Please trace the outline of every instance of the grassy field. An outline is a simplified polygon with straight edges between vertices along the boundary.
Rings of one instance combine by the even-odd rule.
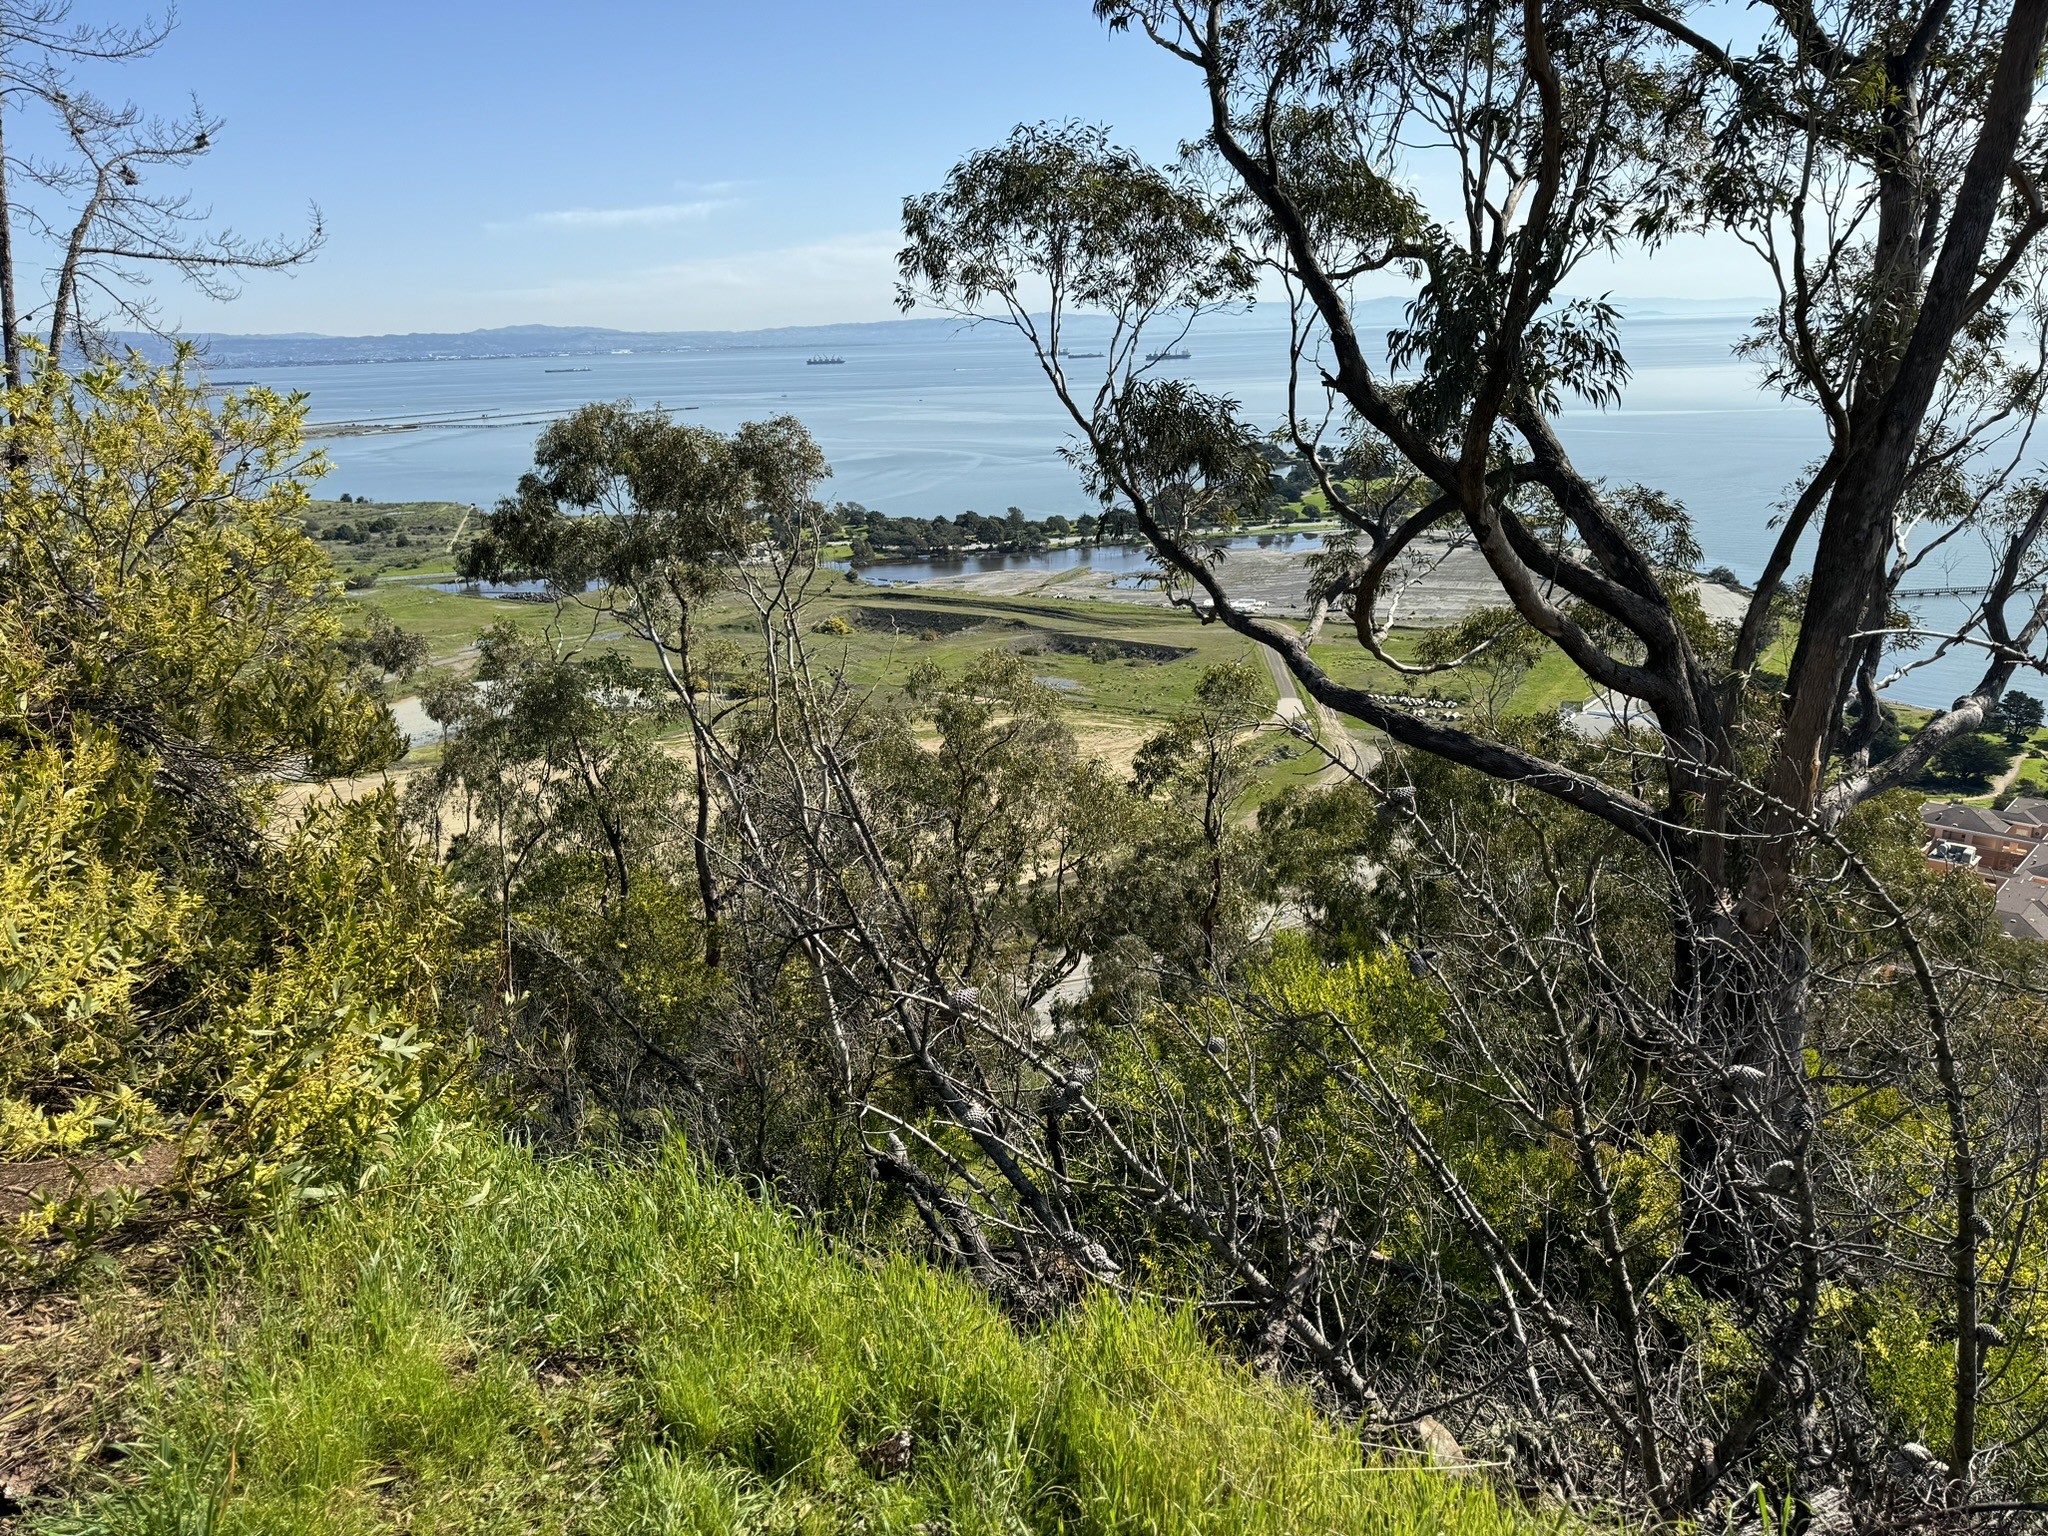
[[[1260,686],[1277,703],[1277,694],[1253,645],[1228,630],[1158,606],[873,586],[843,572],[826,580],[815,614],[817,655],[843,666],[851,679],[886,695],[901,685],[916,662],[930,661],[957,672],[983,652],[1004,647],[1028,657],[1033,674],[1060,692],[1083,750],[1113,763],[1126,763],[1145,738],[1191,704],[1205,670],[1240,660],[1259,666]],[[615,646],[648,665],[652,655],[579,608],[439,588],[452,582],[455,550],[475,517],[474,509],[443,502],[380,503],[320,501],[310,505],[306,527],[336,562],[362,602],[428,642],[430,666],[463,670],[473,663],[475,637],[492,624],[508,621],[535,634],[554,626],[568,642]],[[1369,656],[1341,621],[1329,626],[1315,654],[1340,681],[1369,690],[1465,697],[1464,679],[1409,681]],[[1508,707],[1538,712],[1590,696],[1590,686],[1562,657],[1549,653],[1523,683]],[[1257,800],[1317,777],[1326,764],[1311,748],[1275,733]],[[749,613],[735,600],[705,613],[706,636],[748,646],[753,638]],[[1392,655],[1411,657],[1421,632],[1400,630],[1388,642]],[[422,761],[436,750],[424,744],[415,757]]]
[[[80,1326],[102,1372],[81,1443],[124,1447],[70,1505],[29,1525],[44,1536],[577,1532],[617,1536],[722,1536],[728,1532],[1021,1533],[1373,1533],[1377,1536],[1489,1536],[1558,1526],[1502,1505],[1483,1483],[1430,1470],[1406,1454],[1371,1455],[1299,1395],[1221,1361],[1187,1316],[1098,1294],[1043,1329],[1022,1332],[969,1284],[902,1257],[870,1262],[830,1253],[798,1223],[694,1169],[679,1148],[651,1169],[540,1161],[477,1130],[420,1134],[388,1186],[359,1205],[312,1215],[187,1279],[147,1310],[109,1290]],[[910,1435],[907,1465],[893,1469],[870,1453],[902,1431]]]
[[[1033,673],[1061,692],[1084,744],[1108,757],[1126,756],[1139,740],[1191,703],[1201,676],[1208,668],[1237,659],[1257,663],[1256,648],[1224,628],[1155,606],[1072,600],[1000,597],[928,588],[877,588],[844,574],[831,577],[815,613],[820,624],[841,618],[851,634],[818,633],[818,652],[844,665],[851,679],[887,693],[922,659],[956,671],[985,650],[1008,647],[1029,657]],[[315,502],[307,527],[361,589],[360,600],[428,640],[432,665],[465,667],[477,633],[506,619],[532,632],[556,625],[566,637],[634,648],[621,635],[572,607],[558,615],[552,605],[436,588],[453,571],[452,549],[464,534],[472,510],[450,503]],[[1317,657],[1341,681],[1379,692],[1437,692],[1453,700],[1464,696],[1464,680],[1410,682],[1370,657],[1340,621],[1327,629]],[[1550,653],[1522,684],[1509,707],[1536,712],[1586,698],[1592,690],[1563,658]],[[751,638],[747,613],[730,601],[705,616],[709,634],[744,644]],[[1388,648],[1398,657],[1411,655],[1420,632],[1395,633]],[[1273,785],[1286,783],[1294,769],[1285,759],[1274,764]]]
[[[468,532],[468,520],[476,515],[469,506],[444,502],[389,503],[313,501],[307,509],[304,526],[347,578],[357,580],[391,574],[454,571],[453,548]]]
[[[815,612],[817,654],[843,666],[852,680],[888,693],[920,660],[958,671],[983,652],[1006,647],[1027,657],[1033,674],[1060,691],[1084,740],[1147,734],[1190,705],[1204,671],[1235,659],[1258,664],[1257,647],[1217,624],[1204,625],[1183,613],[1152,606],[1074,600],[993,597],[928,588],[879,588],[839,576],[826,585]],[[556,624],[565,635],[635,648],[573,607],[558,616],[552,605],[438,590],[431,582],[383,581],[361,599],[428,640],[434,665],[459,665],[478,631],[504,619],[536,632]],[[1414,686],[1368,655],[1341,624],[1328,628],[1315,654],[1336,677],[1353,686],[1391,692]],[[1535,712],[1589,696],[1583,677],[1559,656],[1550,653],[1522,684],[1510,707]],[[751,634],[748,615],[733,601],[707,612],[706,634],[744,644]],[[1420,632],[1397,632],[1388,648],[1399,657],[1411,656]],[[1415,688],[1463,698],[1462,678]],[[1261,665],[1261,686],[1276,697]],[[832,633],[837,618],[852,632]]]

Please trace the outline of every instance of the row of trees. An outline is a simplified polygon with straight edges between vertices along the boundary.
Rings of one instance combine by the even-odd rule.
[[[1042,551],[1059,539],[1096,536],[1099,520],[1091,514],[1072,521],[1057,513],[1042,519],[1031,519],[1014,506],[1001,519],[966,511],[956,517],[940,516],[931,518],[893,517],[855,503],[842,503],[835,511],[857,563],[879,558],[946,556],[974,550],[1009,553]]]

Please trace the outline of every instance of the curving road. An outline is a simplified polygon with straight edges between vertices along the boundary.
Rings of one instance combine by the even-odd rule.
[[[1341,716],[1317,702],[1314,707],[1316,717],[1315,732],[1319,740],[1331,750],[1334,760],[1316,780],[1325,786],[1347,776],[1361,776],[1378,762],[1379,752],[1354,738]],[[1267,646],[1259,645],[1257,649],[1279,693],[1274,719],[1291,730],[1305,722],[1309,705],[1303,700],[1294,677],[1279,653]]]

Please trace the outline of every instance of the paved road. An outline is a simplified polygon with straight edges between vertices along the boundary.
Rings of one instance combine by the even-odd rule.
[[[1379,755],[1376,750],[1358,741],[1351,733],[1342,717],[1319,703],[1314,706],[1317,723],[1316,734],[1336,758],[1318,779],[1318,783],[1328,785],[1343,777],[1363,774],[1376,764]],[[1294,677],[1279,653],[1263,644],[1257,650],[1279,692],[1274,718],[1291,729],[1303,723],[1308,713],[1308,706],[1301,696]]]

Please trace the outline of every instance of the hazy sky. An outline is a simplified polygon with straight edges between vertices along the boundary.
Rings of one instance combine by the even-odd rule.
[[[1199,127],[1200,98],[1186,69],[1135,37],[1106,35],[1083,0],[769,0],[727,5],[693,0],[623,0],[577,5],[519,0],[360,0],[338,6],[258,0],[182,0],[179,29],[158,57],[98,78],[100,90],[175,111],[194,90],[228,125],[191,184],[223,219],[250,233],[300,227],[309,200],[322,206],[331,240],[315,264],[292,278],[259,278],[227,309],[163,291],[167,311],[194,329],[347,333],[455,329],[530,322],[646,328],[742,328],[890,317],[899,200],[935,186],[960,155],[998,140],[1019,121],[1076,117],[1107,123],[1134,148],[1162,155]],[[1629,262],[1580,286],[1637,295],[1726,296],[1759,291],[1758,275],[1724,253],[1700,250]],[[111,0],[83,0],[80,16],[133,16]]]

